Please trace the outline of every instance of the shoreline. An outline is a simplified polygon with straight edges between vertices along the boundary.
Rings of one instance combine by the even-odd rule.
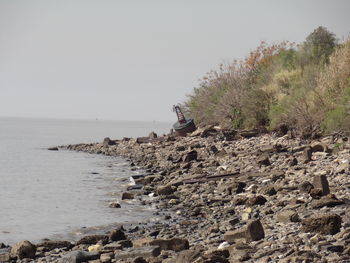
[[[219,130],[213,127],[207,127],[196,131],[187,137],[178,137],[168,136],[157,138],[130,139],[116,140],[105,139],[103,143],[69,145],[63,148],[70,150],[124,157],[129,161],[131,166],[139,167],[147,172],[147,176],[135,179],[136,185],[143,188],[137,192],[130,189],[124,193],[130,197],[139,198],[146,205],[154,204],[162,221],[151,225],[143,224],[116,231],[125,234],[128,242],[111,238],[103,241],[105,237],[90,235],[90,241],[76,241],[74,251],[60,247],[45,252],[43,257],[36,256],[35,262],[56,253],[55,249],[62,249],[58,256],[49,262],[74,262],[64,260],[80,250],[90,254],[94,262],[130,262],[133,258],[141,257],[148,260],[138,262],[298,262],[304,260],[308,262],[350,262],[350,242],[349,235],[350,217],[348,217],[350,196],[348,189],[350,147],[348,141],[343,138],[325,137],[318,141],[303,141],[299,139],[269,134],[260,135],[253,131],[240,132]],[[153,195],[153,201],[141,197]],[[107,251],[108,246],[113,248]]]

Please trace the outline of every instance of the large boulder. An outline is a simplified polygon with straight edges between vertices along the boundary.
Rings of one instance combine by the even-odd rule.
[[[326,175],[315,175],[313,181],[313,186],[318,189],[321,189],[323,195],[328,195],[330,193],[329,184]]]
[[[318,215],[302,220],[302,230],[305,232],[316,232],[324,234],[328,234],[333,235],[339,232],[341,227],[342,219],[339,215],[335,214],[325,214],[321,215]]]
[[[36,248],[37,247],[30,242],[26,240],[24,240],[14,245],[11,249],[11,250],[10,254],[11,258],[16,258],[20,259],[27,258],[35,258]]]
[[[224,234],[224,238],[227,242],[232,243],[236,242],[238,240],[243,239],[247,242],[256,241],[263,239],[265,236],[264,230],[260,220],[253,220],[248,223],[247,226],[242,228],[231,231],[229,231]]]

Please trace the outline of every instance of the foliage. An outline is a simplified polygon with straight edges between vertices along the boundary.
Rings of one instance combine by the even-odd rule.
[[[234,62],[228,65],[220,65],[219,69],[208,72],[200,81],[199,87],[195,88],[185,104],[188,111],[198,124],[218,124],[224,127],[229,127],[241,129],[264,126],[273,130],[283,124],[303,136],[310,136],[316,131],[321,130],[325,133],[342,130],[350,130],[350,39],[338,45],[335,35],[323,27],[319,27],[309,35],[304,42],[296,47],[287,42],[271,45],[263,42],[243,60]]]

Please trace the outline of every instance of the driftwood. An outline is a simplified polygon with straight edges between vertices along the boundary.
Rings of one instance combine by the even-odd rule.
[[[215,175],[203,177],[196,178],[184,180],[183,183],[186,184],[203,183],[210,181],[213,181],[218,180],[224,178],[236,176],[240,175],[239,171],[234,173],[224,174],[219,175]]]

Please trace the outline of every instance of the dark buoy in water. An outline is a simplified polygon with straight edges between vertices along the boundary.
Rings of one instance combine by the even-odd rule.
[[[196,130],[196,127],[192,118],[187,119],[185,118],[180,108],[180,106],[174,104],[173,109],[176,112],[178,120],[173,126],[173,127],[175,131],[178,136],[186,136],[188,132],[189,133],[190,133]]]

